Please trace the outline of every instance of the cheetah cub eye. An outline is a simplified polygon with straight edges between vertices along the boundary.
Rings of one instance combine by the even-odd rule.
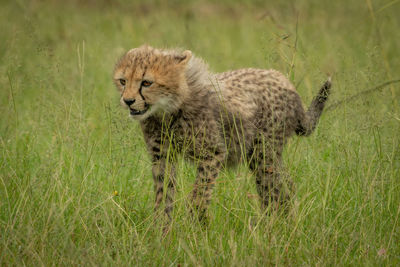
[[[120,84],[123,86],[127,85],[126,84],[126,80],[124,79],[119,79]]]
[[[147,80],[143,80],[141,84],[141,86],[146,87],[147,87],[151,86],[153,82]]]

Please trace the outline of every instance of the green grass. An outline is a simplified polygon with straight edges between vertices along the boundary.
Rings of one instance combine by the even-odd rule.
[[[296,188],[293,208],[287,217],[277,213],[267,217],[260,216],[254,180],[245,167],[224,171],[219,177],[210,209],[210,225],[205,229],[191,219],[187,208],[188,198],[195,175],[194,167],[179,159],[178,170],[178,189],[171,232],[162,239],[160,224],[153,210],[153,192],[150,160],[146,152],[139,125],[131,120],[119,105],[118,94],[111,81],[113,65],[122,52],[145,43],[158,47],[183,47],[208,61],[212,70],[221,71],[243,67],[275,68],[289,75],[307,106],[328,74],[333,74],[333,91],[329,105],[389,80],[400,78],[400,1],[279,1],[241,1],[179,2],[149,1],[145,3],[122,1],[88,1],[85,5],[74,1],[64,4],[60,1],[2,1],[0,15],[0,265],[68,265],[216,266],[314,265],[400,265],[400,84],[396,83],[350,100],[324,113],[315,133],[307,138],[292,138],[285,150],[284,162]]]

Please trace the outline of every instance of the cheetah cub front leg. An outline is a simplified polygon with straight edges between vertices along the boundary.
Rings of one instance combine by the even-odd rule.
[[[164,183],[166,178],[168,179],[166,182],[167,187],[165,201],[165,206],[164,211],[167,216],[169,222],[171,219],[171,214],[173,207],[173,201],[175,190],[175,168],[174,163],[170,162],[167,167],[167,161],[163,158],[164,159],[154,160],[153,162],[152,171],[154,183],[155,199],[155,208],[154,206],[155,211],[159,210],[161,204],[163,199],[164,191]]]
[[[164,198],[164,191],[165,193],[165,206],[164,211],[167,217],[167,222],[171,221],[171,213],[172,213],[175,189],[176,177],[175,164],[175,160],[168,156],[168,146],[165,145],[165,141],[166,140],[162,141],[160,132],[151,129],[152,134],[148,134],[145,138],[148,150],[151,156],[152,162],[152,174],[154,182],[155,202],[154,210],[157,211],[159,210]],[[165,188],[165,184],[166,186],[166,191]]]
[[[204,223],[206,223],[206,212],[209,205],[211,201],[213,188],[216,180],[220,171],[222,164],[225,158],[226,153],[221,151],[217,151],[210,154],[198,163],[197,171],[197,175],[192,193],[192,207],[191,211],[192,215],[197,215],[199,220]]]

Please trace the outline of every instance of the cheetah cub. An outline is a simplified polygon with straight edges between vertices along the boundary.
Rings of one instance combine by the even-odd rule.
[[[304,110],[301,100],[294,87],[284,75],[275,70],[270,70],[247,68],[215,74],[210,72],[203,60],[192,55],[191,51],[167,50],[156,49],[149,46],[142,46],[127,52],[116,64],[114,72],[114,82],[121,95],[120,103],[129,109],[131,118],[139,121],[152,161],[152,169],[155,193],[155,209],[159,208],[165,191],[165,212],[170,219],[173,203],[173,197],[175,185],[174,161],[178,152],[197,165],[197,176],[191,196],[193,207],[200,219],[204,217],[211,198],[213,186],[221,169],[225,166],[246,162],[253,173],[263,212],[267,211],[270,204],[275,207],[284,202],[290,196],[283,188],[286,183],[280,174],[283,145],[292,134],[307,136],[312,133],[316,126],[330,91],[331,84],[330,79],[324,83],[307,111]]]

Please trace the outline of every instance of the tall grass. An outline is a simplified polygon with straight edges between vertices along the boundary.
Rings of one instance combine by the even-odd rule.
[[[209,265],[400,265],[400,144],[399,82],[367,94],[361,92],[392,79],[399,79],[400,68],[399,1],[304,1],[288,2],[240,1],[233,3],[226,1],[171,1],[127,2],[121,1],[82,2],[74,1],[67,4],[57,1],[3,2],[0,11],[0,113],[0,265],[160,265],[164,266]],[[146,42],[156,47],[185,47],[205,59],[215,72],[242,67],[275,68],[287,74],[296,86],[304,102],[308,104],[327,74],[333,74],[333,94],[329,103],[345,100],[341,104],[325,112],[316,131],[310,138],[292,138],[284,152],[285,165],[297,188],[293,208],[287,216],[277,213],[265,218],[260,214],[253,177],[244,166],[224,171],[218,179],[209,213],[211,218],[207,229],[190,218],[187,208],[188,196],[196,174],[193,167],[179,158],[176,197],[172,228],[168,236],[162,237],[158,214],[153,212],[153,192],[150,160],[147,155],[140,129],[119,106],[118,95],[111,82],[112,68],[117,58],[126,50]]]

